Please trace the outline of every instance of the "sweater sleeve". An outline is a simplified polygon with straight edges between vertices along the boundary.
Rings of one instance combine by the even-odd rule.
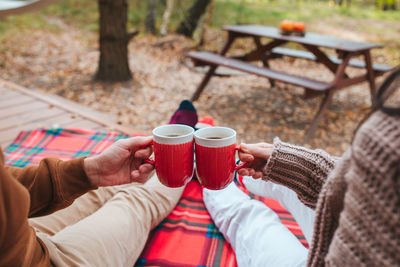
[[[39,166],[29,166],[24,168],[10,167],[6,167],[6,170],[26,188],[28,189],[30,196],[30,205],[29,216],[42,216],[63,208],[70,205],[76,198],[90,190],[95,188],[90,182],[84,170],[83,166],[84,158],[75,159],[68,161],[64,161],[52,158],[46,158],[41,161]]]
[[[309,207],[315,209],[319,194],[323,185],[327,179],[328,175],[333,169],[338,158],[330,156],[329,154],[322,150],[312,150],[304,147],[292,145],[281,141],[277,136],[274,140],[274,149],[272,154],[263,170],[263,179],[271,181],[285,186],[295,191],[302,202]]]

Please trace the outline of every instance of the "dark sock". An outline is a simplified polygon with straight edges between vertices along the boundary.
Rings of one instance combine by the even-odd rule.
[[[198,120],[198,117],[197,112],[193,105],[191,101],[187,100],[183,100],[180,104],[178,109],[175,112],[171,118],[169,123],[172,124],[184,124],[193,127],[197,124]]]

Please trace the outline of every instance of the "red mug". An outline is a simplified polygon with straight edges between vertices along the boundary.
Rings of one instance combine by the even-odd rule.
[[[155,166],[157,176],[161,183],[169,187],[180,187],[186,185],[191,179],[194,173],[193,166],[194,151],[193,144],[193,136],[194,128],[180,124],[171,124],[157,127],[152,131],[153,135],[153,141],[154,159],[146,159],[145,161]]]
[[[240,149],[238,145],[236,145],[236,133],[233,129],[224,127],[210,127],[201,129],[195,132],[194,136],[195,142],[196,170],[197,178],[202,185],[207,188],[216,190],[224,188],[233,181],[234,175],[234,171],[246,167],[249,163],[243,163],[239,165],[235,164],[235,152]]]

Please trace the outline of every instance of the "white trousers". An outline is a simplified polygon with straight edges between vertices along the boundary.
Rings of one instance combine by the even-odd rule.
[[[298,198],[296,193],[292,190],[284,186],[270,182],[267,182],[260,179],[254,179],[251,177],[243,177],[243,182],[248,190],[254,194],[257,195],[278,200],[283,207],[290,212],[300,227],[308,243],[311,244],[314,224],[315,211],[308,207],[303,204]]]
[[[281,222],[277,214],[263,203],[259,201],[251,199],[233,183],[223,190],[212,190],[204,189],[204,201],[207,208],[216,225],[224,236],[234,249],[239,267],[291,266],[306,266],[308,251],[292,233]],[[255,194],[276,199],[292,214],[305,234],[308,242],[311,242],[314,216],[314,212],[299,201],[296,194],[288,188],[259,180],[255,180],[250,177],[244,177],[244,182],[249,191]]]

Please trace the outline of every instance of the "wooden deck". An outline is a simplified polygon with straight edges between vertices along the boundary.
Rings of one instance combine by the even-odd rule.
[[[83,128],[109,131],[112,130],[127,134],[144,132],[127,126],[120,125],[108,115],[98,112],[58,96],[43,94],[23,87],[11,82],[0,79],[0,145],[4,147],[10,144],[15,138],[20,131],[41,128],[52,128],[56,127],[69,128]]]

